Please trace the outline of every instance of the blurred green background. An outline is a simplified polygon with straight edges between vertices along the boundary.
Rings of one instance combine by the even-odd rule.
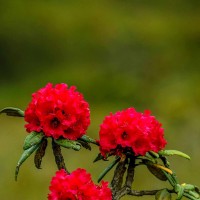
[[[162,122],[165,132],[165,136],[168,142],[167,149],[175,149],[183,151],[191,156],[191,161],[180,158],[170,158],[171,164],[181,182],[192,183],[200,185],[200,164],[199,160],[200,142],[200,111],[199,107],[200,99],[200,12],[200,1],[196,0],[158,1],[120,0],[82,1],[38,1],[12,0],[0,2],[0,64],[1,68],[0,79],[0,108],[11,106],[25,109],[31,98],[32,93],[42,87],[48,82],[57,83],[64,82],[71,86],[76,85],[79,91],[83,93],[91,108],[91,125],[87,134],[98,139],[99,126],[105,115],[133,106],[139,111],[150,109],[157,119]],[[8,117],[2,114],[1,119],[0,150],[0,196],[2,200],[41,200],[46,199],[50,180],[56,170],[50,144],[42,164],[42,170],[35,169],[32,156],[22,165],[17,183],[14,179],[14,172],[16,164],[22,152],[22,145],[26,134],[23,119]],[[93,176],[95,182],[99,174],[109,163],[103,161],[93,164],[92,162],[98,152],[98,148],[94,147],[92,153],[83,149],[79,152],[63,149],[66,163],[70,171],[79,167],[86,168]],[[145,167],[137,168],[134,186],[137,189],[152,189],[164,187],[166,183],[161,183],[149,173]],[[110,181],[113,171],[104,179]],[[144,199],[155,199],[152,197],[144,197]],[[134,198],[126,197],[126,200]]]

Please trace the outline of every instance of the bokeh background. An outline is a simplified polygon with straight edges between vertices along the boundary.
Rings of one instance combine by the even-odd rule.
[[[165,132],[165,136],[168,142],[167,149],[175,149],[183,151],[191,156],[191,161],[178,157],[170,158],[171,164],[181,182],[192,183],[200,185],[200,164],[199,160],[200,142],[200,87],[200,1],[190,0],[149,1],[129,0],[121,1],[117,0],[85,1],[38,1],[12,0],[0,2],[0,65],[1,69],[0,78],[0,108],[11,106],[25,109],[31,98],[31,94],[49,82],[56,83],[64,82],[71,86],[76,85],[79,91],[83,93],[91,108],[91,125],[87,134],[98,139],[99,126],[105,115],[133,106],[139,111],[150,109],[157,119],[162,122]],[[56,170],[50,144],[42,164],[42,170],[35,169],[32,156],[22,165],[17,182],[14,181],[14,173],[16,164],[22,152],[22,145],[26,134],[23,119],[8,117],[2,114],[0,122],[1,129],[0,140],[0,196],[2,200],[41,200],[46,199],[50,180]],[[85,168],[92,174],[95,181],[102,170],[107,166],[109,162],[92,163],[99,150],[94,146],[92,152],[83,149],[79,152],[63,149],[66,163],[69,169],[73,170],[79,167]],[[161,183],[149,173],[145,167],[137,168],[134,186],[137,189],[152,189],[164,187],[166,183]],[[110,180],[113,171],[104,179]],[[133,199],[133,197],[127,197],[123,200]],[[153,199],[153,197],[144,197],[144,199]]]

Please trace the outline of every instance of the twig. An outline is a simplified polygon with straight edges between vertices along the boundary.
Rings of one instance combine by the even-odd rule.
[[[124,174],[126,170],[126,166],[125,168],[126,163],[126,159],[124,160],[119,161],[119,162],[114,172],[114,175],[112,180],[111,183],[112,192],[113,196],[113,200],[115,199],[115,196],[116,192],[120,190],[122,186],[123,178]]]
[[[118,200],[119,199],[130,192],[131,190],[132,184],[134,180],[135,163],[135,158],[131,156],[130,156],[129,160],[129,164],[128,166],[126,180],[123,188],[122,188],[116,192],[115,197],[114,199]]]
[[[135,158],[134,157],[130,157],[129,164],[127,172],[126,181],[125,183],[126,187],[130,188],[131,189],[133,181],[134,181],[134,177],[135,165]]]
[[[130,193],[129,191],[128,195],[137,196],[152,195],[154,195],[159,191],[167,188],[162,188],[164,189],[154,190],[140,190],[142,191],[130,190]],[[169,190],[167,189],[169,193],[175,193],[175,191],[173,190]]]

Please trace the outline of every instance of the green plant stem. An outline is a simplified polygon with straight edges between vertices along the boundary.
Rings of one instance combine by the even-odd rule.
[[[120,158],[121,157],[117,157],[105,170],[101,173],[99,177],[97,182],[99,183],[110,170],[119,162]]]

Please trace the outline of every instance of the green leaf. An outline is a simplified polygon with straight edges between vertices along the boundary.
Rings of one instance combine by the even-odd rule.
[[[200,194],[200,190],[198,186],[195,186],[195,191],[199,194]]]
[[[142,156],[138,157],[141,158],[143,160],[148,160],[154,163],[157,163],[157,158],[156,158],[153,156],[152,155],[150,152],[148,152],[144,155],[146,156]]]
[[[158,200],[171,200],[172,199],[171,194],[172,193],[169,193],[167,189],[163,189],[163,190],[158,191],[155,196],[155,199]]]
[[[96,140],[93,139],[86,135],[84,135],[80,138],[79,139],[89,143],[97,144]]]
[[[167,173],[164,169],[163,172],[167,178],[172,187],[176,187],[175,186],[177,183],[175,179],[174,178],[173,174],[171,174]]]
[[[23,149],[26,150],[35,145],[39,143],[40,143],[44,136],[43,132],[36,132],[34,131],[29,134],[27,136],[24,141]]]
[[[95,158],[93,162],[96,162],[103,159],[104,158],[101,153],[99,153],[96,158]]]
[[[185,158],[190,160],[190,157],[186,154],[180,151],[176,150],[162,150],[158,152],[158,154],[164,156],[168,156],[177,155]]]
[[[154,158],[159,158],[159,154],[153,151],[149,151],[148,153]]]
[[[137,156],[136,159],[141,159],[143,163],[147,164],[146,163],[148,162],[157,163],[157,160],[148,154],[148,151],[145,156]]]
[[[16,167],[15,174],[15,179],[17,182],[17,178],[19,171],[19,169],[23,162],[36,150],[37,150],[40,145],[40,143],[39,143],[35,145],[30,147],[30,148],[24,151],[19,160]]]
[[[191,184],[188,184],[184,183],[180,185],[185,189],[183,190],[189,190],[187,191],[191,190],[195,190],[195,186]]]
[[[81,144],[81,146],[85,148],[86,149],[90,150],[91,152],[91,146],[86,142],[82,140],[79,140],[78,138],[77,142]]]
[[[117,157],[103,172],[99,175],[98,182],[99,183],[110,170],[120,161],[120,157]]]
[[[186,197],[191,200],[199,200],[199,198],[195,198],[194,196],[190,194],[185,192],[184,195]]]
[[[197,192],[193,191],[189,191],[189,194],[195,198],[198,199],[200,198],[200,196]]]
[[[147,167],[150,172],[156,177],[160,180],[165,181],[167,180],[167,178],[164,173],[162,169],[159,168],[152,164],[146,164]]]
[[[66,148],[71,149],[78,151],[81,149],[81,144],[75,141],[62,138],[59,139],[53,141],[55,142],[55,143],[61,146]]]
[[[107,161],[108,161],[108,159],[109,157],[115,155],[111,152],[107,153],[106,153],[105,157],[104,155],[103,157],[101,153],[99,153],[93,162],[96,162],[100,160]]]
[[[23,117],[24,117],[24,111],[20,110],[22,109],[11,107],[7,107],[5,108],[1,110],[0,109],[0,114],[4,113],[8,115],[8,116]]]
[[[180,186],[182,185],[176,184],[175,188],[175,192],[177,192],[177,196],[176,200],[178,200],[182,199],[182,198],[184,194],[184,187]]]

